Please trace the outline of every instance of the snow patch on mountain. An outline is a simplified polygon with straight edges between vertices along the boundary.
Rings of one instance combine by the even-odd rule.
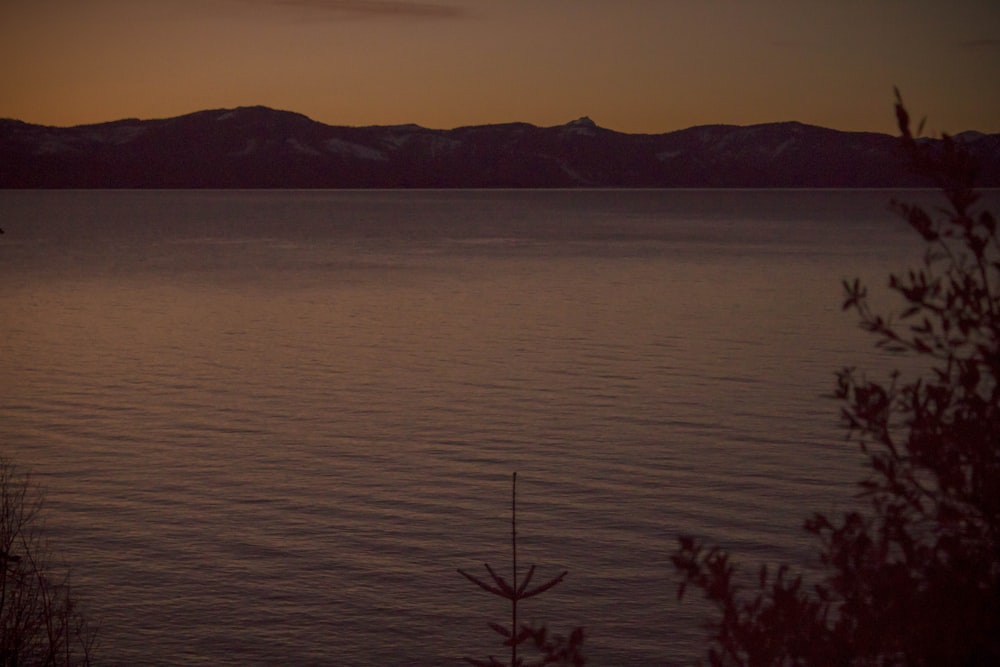
[[[387,161],[388,159],[385,153],[376,149],[370,147],[336,138],[332,138],[324,142],[324,146],[327,151],[347,157],[354,157],[368,160],[379,161]]]
[[[320,156],[323,154],[316,149],[303,143],[294,137],[290,137],[286,139],[286,144],[296,153],[316,156]]]
[[[669,150],[656,153],[656,159],[661,162],[669,161],[684,154],[684,151],[680,150]]]
[[[774,160],[779,156],[790,146],[795,142],[795,138],[789,138],[780,143],[779,145],[774,148],[769,159]]]
[[[556,159],[559,168],[577,184],[584,185],[588,185],[592,184],[590,180],[586,178],[573,168],[564,160]]]
[[[431,157],[434,158],[454,152],[462,146],[462,141],[446,137],[438,136],[421,137],[421,144],[428,152]]]
[[[394,133],[386,136],[381,139],[381,143],[391,149],[398,149],[410,142],[413,135],[406,133],[402,133],[398,134]]]
[[[44,134],[36,143],[35,151],[33,151],[35,155],[53,155],[63,153],[79,153],[82,149],[71,139],[67,139],[56,136],[52,134]]]
[[[109,143],[117,145],[121,145],[129,142],[146,133],[146,128],[136,125],[118,125],[114,126],[104,126],[82,135],[84,139],[99,143]]]

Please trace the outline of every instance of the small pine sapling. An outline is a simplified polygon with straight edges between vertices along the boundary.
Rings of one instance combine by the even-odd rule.
[[[542,584],[529,588],[536,566],[531,564],[522,581],[518,580],[516,516],[516,471],[512,476],[511,526],[512,577],[509,583],[487,563],[485,567],[493,583],[488,583],[460,569],[458,573],[487,592],[510,601],[511,611],[511,620],[509,628],[497,623],[489,623],[490,627],[504,638],[504,645],[510,647],[511,654],[509,667],[529,667],[558,664],[579,666],[584,664],[581,648],[583,641],[583,628],[575,628],[569,637],[549,636],[545,627],[537,628],[526,625],[518,626],[518,602],[544,593],[563,581],[568,570]],[[518,655],[518,647],[530,639],[542,655],[540,661],[526,664]],[[485,661],[467,658],[467,662],[478,667],[508,667],[493,656]]]

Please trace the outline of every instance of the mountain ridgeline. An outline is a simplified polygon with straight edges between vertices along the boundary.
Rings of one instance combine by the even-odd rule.
[[[203,111],[169,119],[120,121],[64,128],[0,119],[0,188],[569,188],[586,187],[667,188],[834,188],[913,187],[933,185],[912,172],[894,137],[878,133],[844,132],[792,122],[742,126],[708,125],[662,134],[625,134],[602,128],[586,117],[554,128],[515,123],[433,130],[414,125],[359,127],[328,126],[296,113],[258,107]],[[980,162],[980,186],[1000,187],[1000,134],[963,133],[957,136]]]

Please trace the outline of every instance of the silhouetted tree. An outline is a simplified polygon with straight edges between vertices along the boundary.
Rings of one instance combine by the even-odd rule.
[[[529,588],[535,571],[535,566],[531,565],[523,579],[519,580],[517,556],[516,507],[516,471],[512,476],[511,521],[511,556],[512,577],[510,583],[489,565],[484,565],[493,583],[484,581],[458,568],[461,575],[487,592],[510,601],[511,622],[509,627],[496,623],[489,623],[490,627],[504,639],[504,645],[509,648],[511,654],[509,667],[540,667],[544,665],[563,665],[577,667],[584,665],[582,650],[584,635],[583,628],[576,627],[568,637],[549,634],[545,626],[538,628],[518,623],[518,602],[544,593],[563,581],[568,572],[564,572],[544,583]],[[523,657],[518,656],[518,648],[530,639],[540,655],[537,662],[525,663]],[[478,667],[507,667],[492,655],[486,661],[466,658],[467,662]]]
[[[70,588],[68,571],[55,563],[42,532],[41,519],[42,497],[27,475],[21,475],[10,461],[0,455],[0,667],[19,667],[89,665],[96,635],[80,611]]]
[[[926,359],[931,370],[906,380],[898,371],[880,383],[847,368],[838,374],[836,389],[849,437],[859,444],[870,468],[857,497],[860,507],[838,519],[817,515],[806,521],[805,529],[819,538],[821,572],[812,585],[785,566],[760,568],[755,586],[740,587],[734,562],[726,551],[683,536],[672,559],[680,577],[678,593],[682,598],[688,586],[699,588],[716,609],[708,658],[712,665],[1000,665],[1000,247],[995,216],[977,207],[980,197],[974,189],[975,167],[961,143],[945,134],[937,148],[920,140],[910,131],[910,119],[897,92],[896,109],[902,144],[918,169],[941,188],[949,207],[933,210],[893,201],[893,207],[927,243],[921,267],[890,277],[889,287],[906,302],[896,319],[879,315],[869,305],[866,288],[857,281],[845,285],[845,307],[859,314],[861,326],[887,351]]]

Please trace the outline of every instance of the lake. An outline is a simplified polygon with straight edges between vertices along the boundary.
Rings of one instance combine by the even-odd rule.
[[[892,366],[841,307],[841,280],[860,276],[879,292],[890,271],[917,265],[917,238],[889,211],[886,191],[586,191],[2,191],[0,197],[0,450],[46,489],[48,536],[71,567],[78,595],[100,627],[100,665],[459,665],[463,656],[504,655],[487,621],[506,622],[508,608],[458,575],[457,567],[485,577],[483,562],[510,571],[510,477],[518,472],[518,565],[538,564],[537,580],[570,570],[563,584],[521,605],[521,620],[543,622],[559,633],[584,625],[588,665],[687,665],[704,654],[703,607],[696,595],[678,603],[670,555],[681,532],[723,544],[751,567],[762,560],[806,562],[815,546],[800,526],[810,512],[843,509],[864,469],[856,445],[846,442],[832,393],[835,371],[846,364],[882,371]],[[909,192],[902,196],[933,202],[931,193]]]

